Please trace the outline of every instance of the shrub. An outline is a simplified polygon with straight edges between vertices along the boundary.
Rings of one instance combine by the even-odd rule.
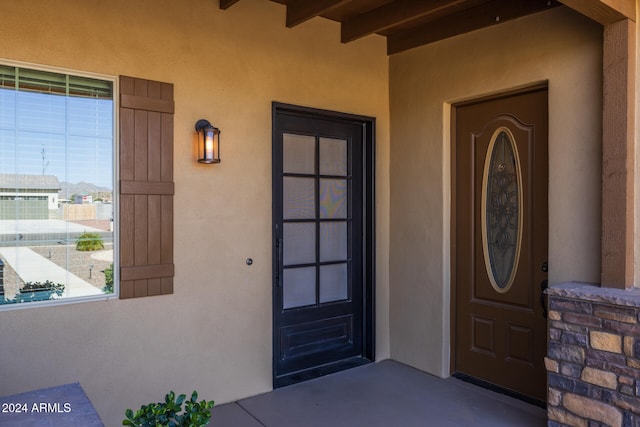
[[[105,293],[113,293],[113,263],[103,271],[105,275],[105,286],[101,290]]]
[[[76,250],[81,251],[92,251],[104,249],[104,245],[103,240],[98,233],[83,232],[76,240]]]
[[[47,280],[44,282],[26,282],[16,295],[11,299],[4,299],[0,297],[0,304],[20,303],[24,302],[43,301],[61,297],[65,289],[65,285]]]
[[[64,292],[65,286],[64,284],[56,283],[49,280],[44,281],[46,282],[26,282],[20,290],[23,293],[39,291],[51,291],[59,296]]]
[[[139,410],[134,413],[131,409],[126,409],[125,414],[126,418],[121,423],[126,426],[139,427],[200,427],[205,426],[209,423],[211,416],[211,408],[215,405],[213,401],[205,401],[197,402],[197,392],[195,391],[191,394],[191,399],[186,401],[184,412],[179,414],[182,409],[182,405],[185,401],[187,395],[181,394],[175,400],[175,394],[172,390],[165,397],[165,402],[151,403],[142,406]]]

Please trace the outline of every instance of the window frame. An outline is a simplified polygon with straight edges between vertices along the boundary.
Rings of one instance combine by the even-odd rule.
[[[113,232],[113,293],[107,294],[64,298],[49,300],[10,304],[0,304],[0,312],[5,311],[38,308],[97,301],[120,300],[120,188],[120,114],[120,81],[118,76],[75,69],[7,59],[0,57],[0,65],[75,76],[106,81],[112,83],[112,115],[113,119],[112,126],[112,154],[113,164],[112,168]]]

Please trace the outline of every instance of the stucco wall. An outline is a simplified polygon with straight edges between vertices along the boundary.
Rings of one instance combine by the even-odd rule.
[[[640,145],[640,105],[638,105],[640,100],[640,56],[637,50],[640,45],[640,32],[636,27],[636,45],[635,94],[635,146],[635,168],[637,172],[640,165],[640,150],[637,146]],[[636,215],[635,228],[635,236],[640,236],[640,220],[638,220],[640,209],[640,173],[635,173],[635,204],[634,206]],[[640,239],[635,237],[634,257],[635,279],[635,287],[640,288]],[[640,16],[640,1],[636,0],[636,24]]]
[[[549,262],[551,283],[573,280],[598,283],[600,274],[602,86],[602,30],[600,26],[564,7],[443,41],[390,57],[391,145],[391,223],[390,264],[391,300],[390,304],[391,354],[393,358],[438,375],[446,376],[449,372],[450,325],[450,104],[457,102],[545,81],[549,84]]]
[[[265,0],[242,0],[225,12],[218,9],[218,1],[206,0],[57,0],[33,0],[26,2],[0,1],[0,58],[112,75],[126,75],[174,83],[175,99],[175,295],[130,300],[116,300],[0,312],[0,394],[5,395],[79,380],[107,425],[119,425],[126,408],[161,399],[169,389],[189,393],[196,388],[202,397],[221,403],[270,390],[272,372],[271,285],[271,101],[277,101],[377,117],[377,308],[376,331],[378,360],[389,357],[388,299],[389,139],[388,62],[383,38],[373,36],[342,46],[338,24],[318,18],[293,29],[285,28],[285,7]],[[195,163],[193,124],[200,118],[208,119],[222,130],[222,163],[213,167]],[[244,262],[249,257],[255,261],[251,267]]]

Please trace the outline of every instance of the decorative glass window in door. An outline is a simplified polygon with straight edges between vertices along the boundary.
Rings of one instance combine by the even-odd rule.
[[[509,290],[513,282],[519,259],[522,234],[522,186],[521,171],[517,149],[513,135],[507,128],[501,127],[495,131],[488,148],[484,168],[482,204],[482,231],[483,249],[486,269],[492,285],[497,292],[504,293]]]

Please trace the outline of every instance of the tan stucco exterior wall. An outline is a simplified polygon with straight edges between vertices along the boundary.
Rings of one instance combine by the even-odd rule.
[[[551,283],[574,280],[600,282],[602,91],[602,27],[563,6],[550,11],[401,53],[390,58],[391,140],[391,205],[390,280],[392,284],[390,308],[391,354],[393,358],[437,375],[449,375],[450,339],[450,104],[548,80],[549,90],[549,220],[549,275]]]
[[[285,27],[285,7],[265,0],[242,0],[225,12],[218,9],[217,0],[57,0],[33,0],[26,2],[1,1],[0,58],[112,75],[127,75],[173,83],[175,96],[175,295],[127,300],[116,300],[0,312],[0,396],[77,381],[83,386],[106,425],[119,425],[127,408],[162,399],[169,390],[188,393],[197,389],[201,397],[223,403],[270,390],[272,381],[271,184],[271,101],[275,101],[377,117],[376,213],[377,217],[377,276],[376,359],[389,358],[388,300],[389,184],[389,121],[388,60],[384,38],[371,36],[347,45],[340,44],[340,25],[319,17],[291,30]],[[195,163],[193,124],[200,118],[208,119],[222,130],[222,163],[213,167]],[[253,258],[252,267],[244,261]]]
[[[640,54],[637,49],[640,45],[640,31],[638,31],[638,24],[640,17],[640,1],[636,0],[636,29],[635,27],[636,41],[635,75],[635,158],[634,156],[636,175],[635,173],[635,202],[634,206],[635,222],[634,224],[635,228],[634,233],[635,237],[634,258],[634,268],[635,274],[634,278],[635,286],[640,288],[640,173],[636,172],[640,170]]]

